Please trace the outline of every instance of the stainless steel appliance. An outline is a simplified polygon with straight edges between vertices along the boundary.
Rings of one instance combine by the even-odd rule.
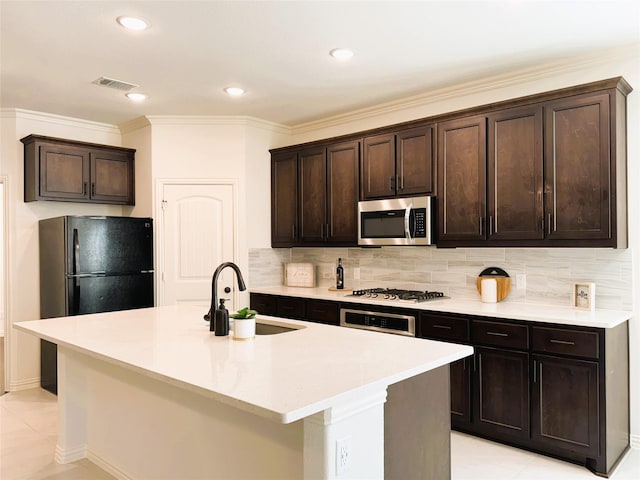
[[[340,325],[342,326],[410,336],[415,336],[415,315],[408,313],[392,313],[376,311],[374,306],[363,305],[362,309],[353,307],[340,309]],[[415,303],[449,298],[441,292],[380,288],[364,289],[356,290],[344,297],[369,298],[377,301],[384,301],[390,304],[399,303]]]
[[[358,245],[367,246],[402,245],[430,245],[435,243],[433,231],[435,201],[434,197],[424,196],[377,200],[359,201],[358,206]]]
[[[363,329],[409,336],[415,336],[415,316],[362,310],[341,308],[340,313],[340,325],[346,327]]]
[[[41,220],[39,224],[40,266],[40,302],[41,318],[46,318],[149,307],[154,306],[153,222],[151,218],[80,216],[65,216]],[[41,340],[41,386],[53,393],[57,393],[57,348],[55,344]]]

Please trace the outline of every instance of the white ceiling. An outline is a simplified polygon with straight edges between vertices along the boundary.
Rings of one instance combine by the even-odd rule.
[[[587,1],[533,1],[513,0],[491,1],[184,1],[0,1],[1,50],[0,107],[20,108],[115,124],[123,123],[143,115],[247,115],[291,126],[419,94],[463,82],[640,42],[640,1],[603,0]],[[150,95],[145,103],[134,103],[124,97],[123,92],[91,84],[101,75],[140,85],[136,90]],[[119,15],[139,15],[149,20],[153,26],[145,32],[128,32],[114,21]],[[350,47],[357,54],[348,64],[335,61],[327,53],[334,47]],[[228,98],[221,89],[231,84],[243,86],[248,92],[241,98]]]

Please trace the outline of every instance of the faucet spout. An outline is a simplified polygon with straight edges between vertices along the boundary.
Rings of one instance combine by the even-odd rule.
[[[228,267],[232,268],[235,272],[237,277],[238,287],[240,291],[246,291],[246,286],[239,268],[234,262],[224,262],[217,267],[212,276],[212,293],[210,311],[204,315],[204,319],[208,321],[213,322],[213,314],[217,308],[218,302],[217,288],[218,278],[223,270]],[[213,330],[213,323],[212,323],[209,330]]]

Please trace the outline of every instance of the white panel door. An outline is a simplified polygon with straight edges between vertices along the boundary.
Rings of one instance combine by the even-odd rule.
[[[206,314],[211,301],[212,275],[217,266],[226,261],[235,262],[235,205],[234,184],[171,184],[162,185],[162,208],[163,222],[160,241],[161,249],[161,271],[158,303],[162,305],[181,304],[201,305]],[[225,303],[230,312],[235,311],[237,284],[233,270],[227,267],[221,274],[218,283],[218,298],[230,299]],[[224,291],[227,287],[232,290],[228,293]]]

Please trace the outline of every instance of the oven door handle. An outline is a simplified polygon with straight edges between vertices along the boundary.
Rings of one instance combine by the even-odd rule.
[[[412,203],[406,207],[405,211],[404,220],[405,236],[412,244],[414,240],[411,235],[410,222],[410,217],[413,207]]]

